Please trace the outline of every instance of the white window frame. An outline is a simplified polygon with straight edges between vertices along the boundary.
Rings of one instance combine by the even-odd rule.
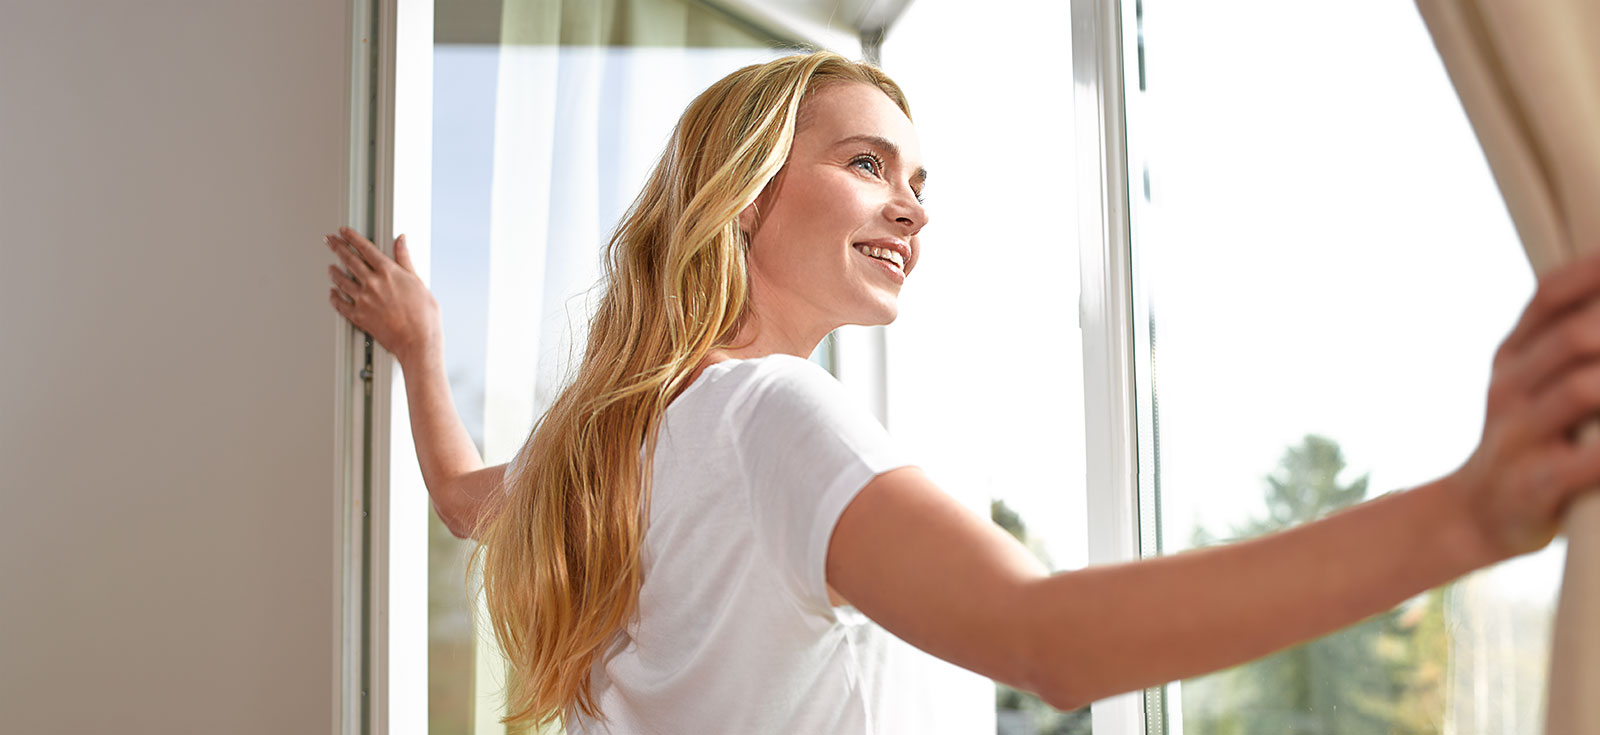
[[[340,703],[332,730],[343,735],[398,732],[427,733],[427,583],[413,574],[396,580],[388,573],[392,561],[403,568],[426,569],[428,503],[407,421],[390,419],[407,411],[397,363],[379,344],[347,329],[340,338],[337,428],[346,446],[339,459],[340,482],[336,610],[341,638],[336,648]],[[427,282],[430,238],[433,0],[349,0],[348,66],[347,205],[342,223],[359,229],[392,258],[394,233],[405,232],[420,276]]]
[[[341,329],[338,336],[335,424],[342,445],[336,457],[339,490],[336,534],[335,615],[340,636],[335,650],[338,690],[332,731],[341,735],[367,733],[369,716],[370,635],[372,575],[365,567],[370,555],[369,512],[370,464],[368,458],[370,424],[368,416],[373,375],[367,367],[367,342],[355,330]],[[369,0],[350,0],[347,10],[347,129],[344,148],[347,159],[345,209],[340,213],[346,223],[366,229],[373,197],[369,193],[372,129],[376,109],[372,99],[372,6]]]
[[[1130,561],[1159,553],[1154,534],[1141,534],[1135,311],[1131,263],[1131,236],[1125,79],[1129,65],[1123,49],[1138,47],[1130,9],[1119,0],[1071,0],[1072,56],[1080,262],[1080,327],[1083,341],[1088,557],[1091,565]],[[1093,729],[1097,735],[1129,735],[1166,732],[1164,687],[1106,698],[1091,705]]]

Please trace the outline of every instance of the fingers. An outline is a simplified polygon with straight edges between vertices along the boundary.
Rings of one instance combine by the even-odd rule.
[[[1541,390],[1573,366],[1600,356],[1600,301],[1571,311],[1521,352],[1507,357],[1502,367],[1502,375],[1498,376],[1496,392],[1511,395]]]
[[[329,277],[334,286],[329,292],[329,302],[340,315],[355,324],[356,296],[363,288],[361,277],[369,277],[375,274],[374,268],[360,255],[358,244],[353,250],[350,240],[338,235],[324,235],[324,241],[344,265],[345,269],[329,264],[328,269]],[[340,233],[352,235],[359,239],[359,234],[345,227],[339,227]]]
[[[415,275],[415,269],[412,263],[408,246],[404,234],[402,234],[396,239],[395,248],[395,259],[398,264],[408,272]]]
[[[1535,442],[1542,442],[1558,436],[1564,439],[1572,435],[1577,425],[1588,419],[1600,414],[1600,363],[1591,362],[1563,376],[1536,395],[1527,409],[1527,421],[1512,431],[1523,436],[1513,437],[1513,441],[1524,439]]]
[[[1551,481],[1548,486],[1531,488],[1527,501],[1537,510],[1551,516],[1559,516],[1562,509],[1575,497],[1600,485],[1600,442],[1582,442],[1576,445],[1565,445],[1551,457]]]
[[[337,312],[348,320],[354,323],[354,304],[346,300],[337,289],[330,289],[329,296],[329,300]]]
[[[388,260],[388,256],[358,232],[351,228],[342,226],[338,228],[343,240],[352,246],[363,263],[368,269],[376,271]]]
[[[358,277],[374,273],[374,268],[363,259],[356,250],[343,239],[329,234],[324,239],[334,253],[346,267],[348,271]]]
[[[328,267],[330,278],[339,292],[353,300],[356,294],[361,288],[361,283],[336,266],[330,264]]]
[[[1585,255],[1547,274],[1541,281],[1534,297],[1524,311],[1513,331],[1502,344],[1501,353],[1509,355],[1521,352],[1554,322],[1567,312],[1582,305],[1600,291],[1600,250]]]

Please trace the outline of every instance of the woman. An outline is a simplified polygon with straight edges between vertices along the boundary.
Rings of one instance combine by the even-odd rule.
[[[605,295],[593,320],[583,364],[511,464],[484,468],[454,413],[443,373],[437,307],[412,271],[402,236],[393,261],[348,228],[328,240],[354,278],[331,266],[333,307],[397,355],[405,372],[419,459],[437,511],[457,535],[476,537],[494,631],[517,672],[508,691],[511,722],[564,718],[569,730],[631,732],[898,732],[905,714],[894,709],[873,650],[884,629],[945,660],[1032,692],[1061,709],[1244,662],[1357,621],[1474,569],[1547,545],[1570,498],[1600,482],[1600,450],[1570,441],[1575,425],[1600,411],[1600,257],[1578,262],[1548,278],[1496,355],[1483,441],[1464,466],[1430,484],[1384,496],[1315,523],[1238,544],[1052,575],[1006,533],[966,510],[900,456],[876,422],[846,400],[828,374],[804,360],[826,333],[844,324],[885,324],[895,319],[898,290],[918,261],[925,173],[905,98],[880,70],[819,52],[740,69],[690,103],[653,175],[610,243]]]

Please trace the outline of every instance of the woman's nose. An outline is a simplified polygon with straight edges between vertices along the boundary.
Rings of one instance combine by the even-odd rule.
[[[898,197],[891,205],[890,215],[899,224],[907,228],[907,237],[914,235],[927,224],[928,214],[922,203],[917,201],[914,194],[907,192]]]

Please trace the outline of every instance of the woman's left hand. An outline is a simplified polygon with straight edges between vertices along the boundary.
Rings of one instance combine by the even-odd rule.
[[[1559,531],[1563,512],[1575,497],[1600,486],[1600,437],[1587,435],[1600,429],[1579,430],[1600,415],[1600,255],[1589,255],[1546,274],[1515,328],[1495,353],[1482,441],[1467,462],[1447,479],[1459,488],[1490,557],[1497,560],[1536,551],[1548,544]]]

